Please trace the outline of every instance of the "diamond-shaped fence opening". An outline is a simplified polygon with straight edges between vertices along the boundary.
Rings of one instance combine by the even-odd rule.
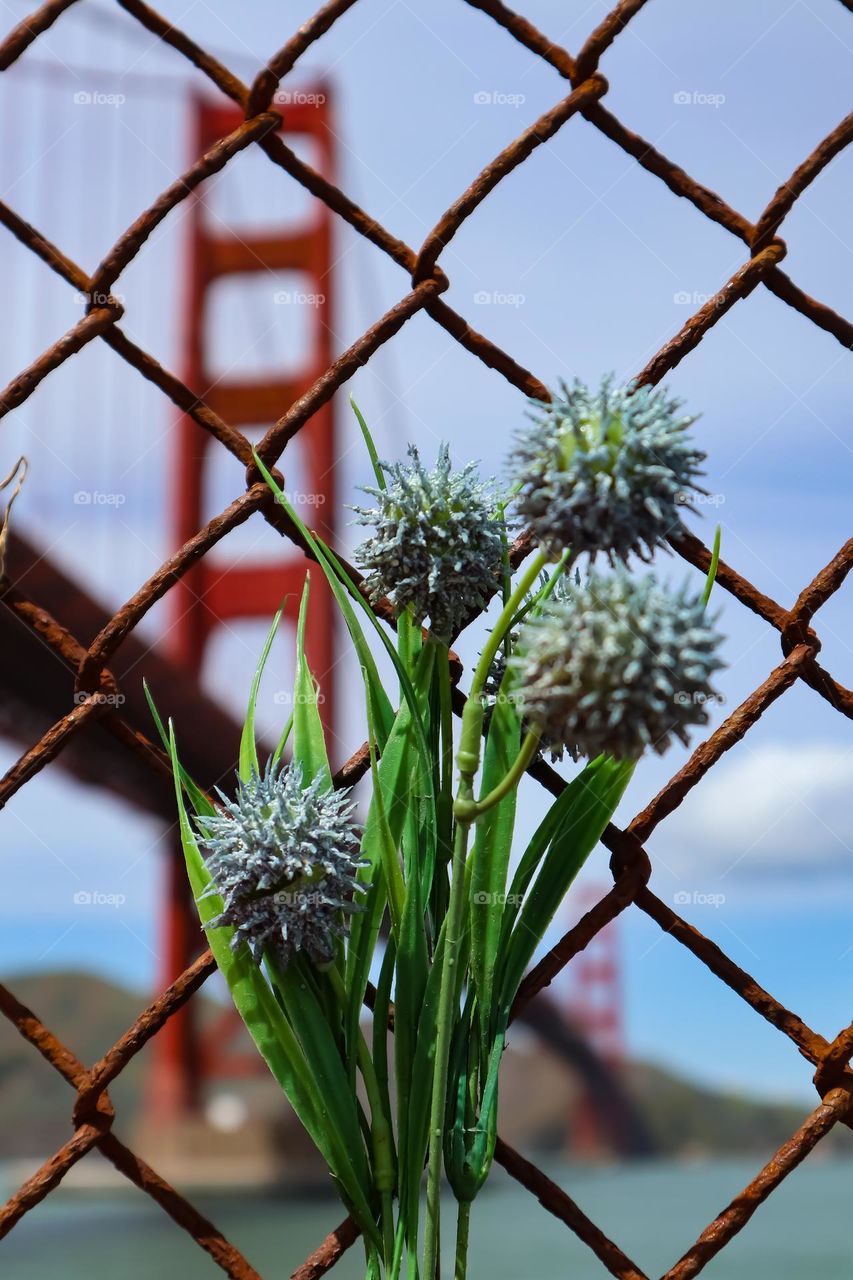
[[[293,152],[277,133],[276,93],[281,79],[357,0],[329,0],[269,61],[250,86],[142,0],[119,0],[120,8],[188,60],[244,112],[246,122],[207,151],[136,218],[90,274],[12,209],[0,202],[0,222],[67,284],[90,298],[84,316],[15,378],[0,396],[0,417],[21,405],[53,370],[92,341],[103,341],[246,466],[252,462],[249,440],[121,332],[122,304],[110,293],[114,283],[166,215],[247,147],[255,147],[402,268],[411,282],[398,301],[333,362],[265,434],[258,449],[266,464],[275,465],[286,445],[351,376],[420,311],[524,395],[548,396],[538,378],[476,330],[441,298],[450,284],[440,264],[445,247],[491,191],[575,116],[581,116],[652,175],[743,244],[743,263],[647,363],[638,381],[654,385],[686,358],[723,316],[760,286],[849,349],[853,346],[853,324],[802,290],[783,268],[787,249],[779,230],[800,196],[853,137],[853,115],[843,120],[797,167],[753,222],[666,157],[607,110],[608,82],[598,69],[601,58],[644,6],[644,0],[621,0],[573,55],[498,0],[459,0],[480,11],[565,79],[565,96],[503,149],[443,214],[418,250],[407,245]],[[837,1123],[851,1124],[853,1026],[842,1029],[830,1044],[651,891],[645,840],[784,691],[801,681],[845,716],[853,716],[853,693],[819,663],[818,612],[842,585],[853,561],[853,539],[803,589],[791,609],[766,596],[726,562],[719,565],[718,584],[780,634],[781,661],[623,831],[610,825],[602,839],[612,855],[613,886],[535,967],[523,983],[516,1012],[554,979],[600,930],[630,907],[642,911],[790,1041],[814,1067],[819,1104],[746,1188],[712,1222],[665,1276],[677,1280],[697,1275],[746,1223],[757,1208]],[[207,952],[174,982],[93,1066],[83,1065],[10,991],[0,988],[1,1011],[73,1090],[73,1135],[0,1209],[0,1234],[4,1235],[53,1190],[76,1163],[96,1149],[157,1203],[235,1280],[258,1274],[211,1222],[115,1136],[108,1087],[141,1049],[198,990],[215,969]],[[299,546],[299,537],[256,474],[250,472],[245,490],[177,550],[114,615],[90,645],[84,645],[7,578],[0,582],[3,603],[78,673],[74,704],[13,766],[0,783],[3,804],[97,719],[155,775],[170,769],[159,747],[126,722],[115,700],[109,660],[148,612],[195,563],[255,511]],[[499,1139],[496,1158],[512,1176],[584,1242],[613,1276],[637,1280],[644,1274],[544,1172]],[[48,0],[0,42],[0,71],[9,68],[55,23],[74,0]],[[304,1280],[325,1274],[357,1237],[351,1221],[344,1221],[295,1273]],[[672,539],[674,550],[692,565],[707,571],[710,551],[698,538],[682,532]],[[540,760],[528,772],[555,796],[566,784]],[[370,763],[360,748],[340,770],[339,781],[358,779]]]

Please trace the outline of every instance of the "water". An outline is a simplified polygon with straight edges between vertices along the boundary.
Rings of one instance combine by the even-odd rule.
[[[148,1280],[155,1275],[166,1280],[213,1280],[224,1273],[159,1208],[138,1192],[67,1192],[60,1189],[23,1220],[0,1246],[0,1272],[6,1280]],[[593,1170],[552,1166],[548,1171],[649,1276],[660,1275],[687,1249],[705,1225],[755,1175],[757,1164],[733,1161],[698,1164],[659,1163]],[[849,1232],[853,1162],[811,1160],[792,1175],[759,1211],[745,1229],[702,1273],[714,1280],[849,1280],[853,1272],[853,1246]],[[592,1253],[524,1191],[498,1171],[473,1208],[470,1280],[598,1280],[608,1274]],[[284,1280],[341,1217],[335,1201],[298,1200],[248,1195],[195,1197],[196,1204],[238,1246],[266,1280]],[[339,1280],[363,1280],[364,1272],[356,1245],[332,1273]]]

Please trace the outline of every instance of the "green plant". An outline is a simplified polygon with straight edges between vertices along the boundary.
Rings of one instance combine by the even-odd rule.
[[[328,580],[351,639],[363,678],[371,789],[363,827],[357,833],[347,798],[334,794],[315,681],[305,657],[307,579],[296,633],[294,709],[270,763],[259,762],[254,724],[260,681],[280,616],[275,617],[251,687],[240,751],[236,797],[207,797],[181,767],[174,733],[151,707],[174,767],[181,836],[190,882],[213,953],[254,1042],[326,1161],[340,1195],[364,1235],[367,1277],[438,1276],[440,1187],[445,1172],[458,1204],[455,1276],[465,1277],[470,1207],[488,1176],[494,1155],[500,1067],[511,1012],[521,981],[560,904],[619,803],[641,751],[703,722],[719,636],[704,619],[703,602],[624,575],[569,580],[571,502],[560,507],[561,538],[551,528],[513,581],[503,500],[468,467],[453,473],[446,445],[430,473],[414,451],[408,466],[380,464],[364,418],[355,410],[374,466],[376,507],[357,510],[374,531],[357,553],[371,575],[363,592],[330,548],[306,528],[261,460],[256,463]],[[513,839],[520,780],[542,746],[592,754],[552,806],[513,866]],[[472,676],[455,739],[450,644],[456,631],[481,610],[491,589],[503,601]],[[370,640],[389,655],[399,688],[392,691],[380,679]],[[613,553],[605,519],[597,546],[585,511],[584,550]],[[377,974],[370,1040],[361,1023],[371,972]],[[620,476],[621,435],[610,433],[607,476]],[[395,641],[374,609],[385,595],[395,605]],[[631,417],[630,448],[635,459],[644,418]],[[676,501],[679,474],[655,480]],[[389,1062],[387,1020],[392,1010],[394,1037]],[[601,405],[615,400],[606,383]]]

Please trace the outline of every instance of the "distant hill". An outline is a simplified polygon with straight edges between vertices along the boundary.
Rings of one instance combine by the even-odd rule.
[[[691,1083],[658,1066],[638,1063],[626,1067],[626,1082],[641,1111],[662,1155],[757,1153],[765,1158],[791,1135],[805,1117],[807,1106],[768,1103],[723,1093]],[[4,1018],[0,1018],[0,1159],[46,1155],[69,1138],[73,1091]],[[64,972],[11,978],[7,986],[87,1065],[97,1060],[132,1023],[146,1003],[145,997],[89,974]],[[501,1127],[509,1140],[529,1150],[564,1148],[578,1089],[560,1062],[528,1034],[508,1050],[503,1066]],[[117,1133],[130,1138],[137,1127],[149,1044],[124,1072],[110,1090],[118,1110]],[[281,1102],[271,1081],[268,1086],[252,1083],[248,1096],[254,1115],[281,1116]],[[834,1150],[853,1152],[851,1132],[836,1129],[827,1141]],[[214,1010],[211,1000],[196,995],[205,1018]],[[240,1085],[228,1083],[229,1093],[240,1093]]]
[[[628,1068],[629,1089],[637,1101],[653,1137],[663,1154],[725,1154],[772,1153],[799,1128],[807,1114],[808,1105],[762,1102],[752,1098],[716,1091],[681,1079],[662,1067],[638,1062]],[[831,1150],[853,1154],[853,1133],[844,1126],[837,1126],[821,1145],[824,1152]]]
[[[65,1081],[19,1033],[5,1017],[0,1017],[0,1159],[50,1153],[70,1137],[74,1091]],[[65,972],[13,977],[4,984],[88,1067],[98,1060],[135,1019],[146,1004],[145,998],[87,973]],[[143,1071],[140,1059],[132,1062],[110,1091],[123,1116],[134,1123],[138,1112]]]

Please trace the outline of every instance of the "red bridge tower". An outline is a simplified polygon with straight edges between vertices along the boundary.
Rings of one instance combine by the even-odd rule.
[[[273,424],[332,362],[332,232],[330,211],[321,201],[312,199],[306,219],[298,224],[266,226],[262,232],[229,232],[205,213],[204,186],[190,202],[189,273],[182,332],[184,382],[229,424],[252,434]],[[213,320],[211,288],[225,277],[257,278],[261,273],[298,273],[311,304],[298,309],[308,329],[304,364],[296,373],[238,380],[216,376],[211,367],[209,332]],[[208,557],[195,564],[171,590],[172,624],[168,639],[174,659],[194,672],[202,671],[208,643],[219,627],[237,619],[270,619],[286,597],[286,617],[295,618],[307,566],[301,553],[282,540],[281,558],[217,563]],[[163,1123],[199,1108],[202,1080],[246,1073],[246,1061],[227,1058],[224,1051],[237,1028],[238,1018],[231,1011],[201,1038],[191,1002],[167,1022],[153,1044],[155,1056],[149,1084],[149,1118]],[[179,546],[204,524],[211,455],[222,446],[185,415],[177,422],[173,497],[174,540]],[[335,503],[335,429],[332,403],[327,403],[300,433],[303,485],[315,515],[310,522],[325,539],[333,540]],[[180,850],[170,861],[162,927],[163,986],[172,981],[197,955],[202,941],[194,905],[190,899]],[[310,139],[322,175],[334,182],[334,146],[328,85],[318,82],[283,109],[282,133]],[[332,727],[335,622],[331,594],[318,573],[312,579],[307,636],[310,667],[323,684],[325,720]],[[192,102],[194,158],[241,124],[242,114],[234,105],[198,98]]]

